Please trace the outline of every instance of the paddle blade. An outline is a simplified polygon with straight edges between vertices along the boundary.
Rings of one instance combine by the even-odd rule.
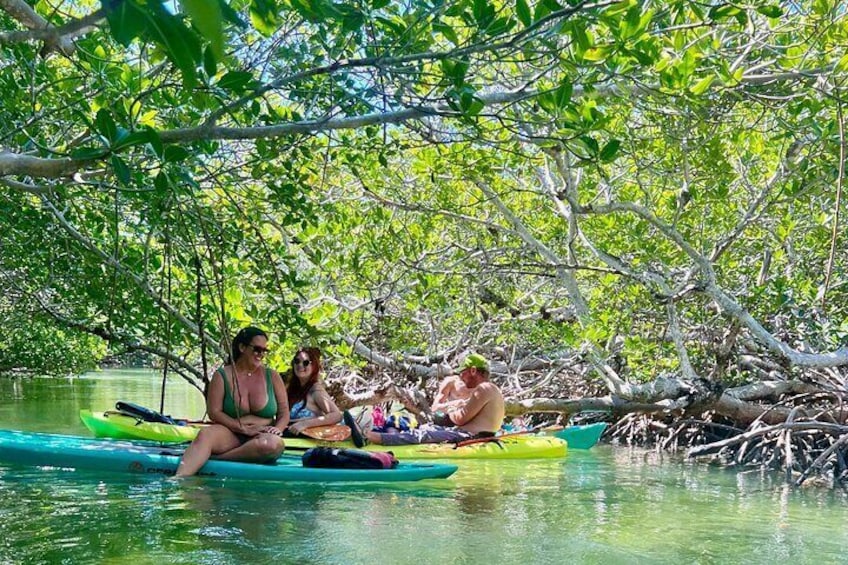
[[[350,428],[344,425],[335,424],[333,425],[319,426],[303,429],[302,435],[318,440],[329,441],[343,441],[349,438],[351,433]]]

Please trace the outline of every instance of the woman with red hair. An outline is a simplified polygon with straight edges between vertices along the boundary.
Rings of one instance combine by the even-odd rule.
[[[319,348],[300,348],[294,356],[288,381],[287,390],[290,409],[290,422],[287,431],[294,435],[298,435],[308,428],[336,424],[341,421],[342,415],[332,398],[328,394],[320,377],[321,365],[321,356]]]

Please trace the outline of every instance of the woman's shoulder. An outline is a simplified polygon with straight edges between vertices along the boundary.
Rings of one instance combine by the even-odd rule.
[[[320,394],[322,393],[326,394],[326,390],[325,386],[320,378],[310,387],[309,392],[310,395]]]

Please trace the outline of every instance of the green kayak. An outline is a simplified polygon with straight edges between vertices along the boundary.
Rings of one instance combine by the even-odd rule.
[[[80,417],[85,426],[98,438],[129,439],[136,439],[170,443],[177,443],[188,442],[194,439],[203,425],[199,424],[175,425],[144,421],[116,412],[93,412],[89,410],[80,410]]]
[[[561,458],[567,454],[567,442],[551,435],[509,435],[490,441],[457,447],[453,444],[427,444],[396,446],[368,445],[364,449],[371,451],[392,451],[398,459],[516,459]],[[142,439],[173,443],[189,441],[194,438],[202,425],[187,425],[183,426],[141,421],[135,418],[113,412],[93,412],[81,409],[80,416],[84,424],[97,437],[125,439]],[[298,437],[285,439],[287,450],[304,450],[314,446],[354,447],[350,441],[331,442]]]
[[[29,465],[82,469],[109,472],[174,475],[182,452],[182,448],[145,443],[87,438],[75,436],[0,430],[0,462]],[[442,464],[401,463],[394,469],[346,469],[303,467],[300,456],[283,455],[273,464],[260,464],[210,460],[200,470],[198,476],[270,481],[322,483],[329,482],[397,482],[450,477],[457,469],[456,465]]]

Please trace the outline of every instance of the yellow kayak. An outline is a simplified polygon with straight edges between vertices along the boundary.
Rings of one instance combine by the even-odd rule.
[[[370,444],[361,449],[371,451],[391,451],[399,459],[515,459],[560,458],[565,456],[567,451],[567,442],[552,436],[518,435],[510,435],[481,442],[457,446],[452,443],[403,445],[389,446]],[[304,449],[318,445],[342,447],[354,447],[351,441],[337,442],[326,442],[303,438],[285,438],[287,449]]]
[[[552,436],[523,435],[508,435],[483,442],[473,443],[459,447],[452,443],[436,444],[422,444],[395,446],[369,445],[363,449],[373,451],[392,451],[398,459],[514,459],[559,458],[566,456],[567,442]],[[191,441],[201,429],[202,424],[174,425],[142,421],[116,412],[93,412],[89,410],[80,410],[80,416],[84,424],[95,436],[122,439],[140,439],[174,443]],[[351,441],[323,441],[300,437],[291,438],[285,439],[287,450],[304,450],[315,446],[354,447]]]

